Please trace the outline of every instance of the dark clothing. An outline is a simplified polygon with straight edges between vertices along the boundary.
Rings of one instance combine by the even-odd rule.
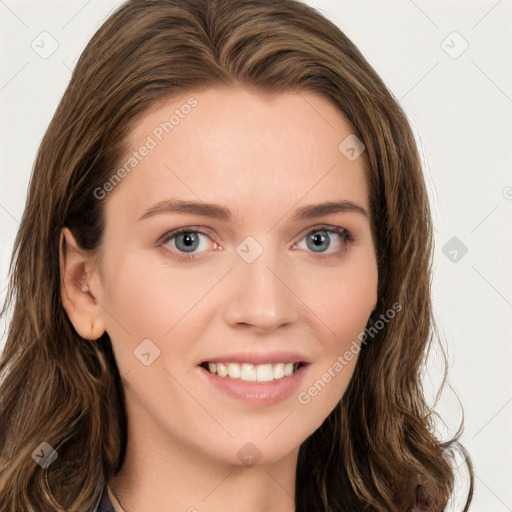
[[[105,485],[101,500],[98,507],[96,512],[115,512],[115,510],[110,500],[108,493],[107,485]]]
[[[429,512],[428,503],[428,499],[422,487],[418,487],[416,490],[416,498],[414,506],[411,512]],[[108,492],[107,486],[106,484],[98,507],[95,512],[115,512],[114,508],[109,497]]]

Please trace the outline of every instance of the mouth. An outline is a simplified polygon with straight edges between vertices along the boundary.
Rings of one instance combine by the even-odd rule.
[[[210,356],[198,362],[197,366],[199,379],[205,386],[205,393],[215,398],[222,397],[237,401],[245,406],[267,407],[290,400],[305,378],[312,361],[304,355],[294,351],[275,351],[266,353],[253,351]]]
[[[272,363],[256,364],[244,362],[222,362],[218,361],[214,362],[205,361],[199,365],[211,374],[223,378],[247,382],[270,382],[284,379],[291,376],[301,368],[308,364],[302,361],[296,362],[285,361],[276,363]]]

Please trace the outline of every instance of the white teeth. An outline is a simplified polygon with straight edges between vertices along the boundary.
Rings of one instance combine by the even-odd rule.
[[[228,375],[228,371],[226,366],[222,363],[217,363],[216,366],[217,366],[216,371],[218,376],[222,377],[226,377]]]
[[[272,366],[271,364],[267,364],[265,365],[259,365],[256,367],[257,375],[257,381],[264,382],[272,381],[273,379],[273,371]]]
[[[238,364],[234,363],[230,363],[228,367],[228,374],[230,378],[240,378],[241,372],[240,367]]]
[[[294,369],[294,365],[291,363],[287,363],[284,368],[284,374],[285,376],[289,376],[293,374]]]
[[[276,365],[275,364],[273,375],[274,379],[280,379],[284,377],[284,363],[280,363]]]
[[[240,379],[244,381],[256,381],[257,377],[257,372],[255,367],[251,364],[244,363],[241,368]]]
[[[255,365],[248,363],[218,363],[208,363],[208,368],[211,374],[215,374],[221,377],[226,377],[234,379],[239,379],[248,382],[268,382],[290,376],[296,371],[298,364],[290,363],[265,364]]]

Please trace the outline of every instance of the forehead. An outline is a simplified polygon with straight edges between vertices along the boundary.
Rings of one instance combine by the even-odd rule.
[[[344,141],[353,136],[351,126],[341,113],[326,99],[309,91],[269,93],[243,88],[219,87],[185,94],[162,101],[143,117],[127,138],[128,149],[121,165],[131,159],[134,164],[114,195],[131,202],[134,212],[171,198],[178,198],[224,204],[232,210],[239,221],[249,210],[261,216],[266,212],[274,216],[295,204],[310,204],[321,201],[352,200],[368,210],[364,158],[349,159],[342,150]]]

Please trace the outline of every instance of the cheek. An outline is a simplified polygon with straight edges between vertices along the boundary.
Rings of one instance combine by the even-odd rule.
[[[353,272],[340,275],[323,286],[321,291],[317,290],[311,297],[311,307],[322,321],[322,327],[318,324],[323,335],[319,334],[317,339],[322,346],[322,355],[311,368],[310,374],[297,395],[297,399],[303,419],[311,431],[319,427],[341,399],[351,380],[360,351],[361,339],[369,317],[376,303],[377,297],[377,271],[369,266],[364,273]],[[315,290],[311,286],[311,293]]]
[[[313,279],[306,281],[303,286],[303,296],[307,298],[305,302],[321,322],[327,336],[324,340],[327,346],[326,350],[341,350],[346,344],[350,345],[352,340],[365,329],[369,317],[377,302],[378,275],[375,261],[369,257],[367,262],[360,260],[354,265],[341,266],[338,272],[325,273],[321,280],[318,275]]]
[[[117,260],[110,275],[109,284],[109,294],[105,302],[110,305],[118,323],[122,323],[124,328],[135,337],[139,336],[161,338],[192,309],[199,299],[203,296],[210,286],[211,276],[203,279],[196,277],[192,278],[185,272],[170,269],[161,265],[155,266],[154,260],[134,255],[123,260]],[[110,321],[109,325],[116,330],[115,322]]]
[[[172,359],[186,360],[189,356],[190,341],[201,334],[202,327],[209,317],[210,311],[204,311],[202,299],[219,279],[210,271],[208,275],[198,275],[197,270],[189,273],[167,267],[148,257],[135,253],[126,256],[112,259],[109,268],[106,293],[99,299],[106,313],[104,317],[107,331],[111,339],[120,371],[122,375],[132,369],[139,369],[140,363],[134,357],[143,341],[148,339],[160,350],[158,364],[169,364],[169,350],[172,346]]]
[[[377,282],[370,279],[351,281],[343,283],[338,289],[332,292],[327,312],[329,316],[332,330],[336,333],[336,337],[341,343],[349,341],[358,335],[365,327],[369,317],[376,303],[377,295]]]

